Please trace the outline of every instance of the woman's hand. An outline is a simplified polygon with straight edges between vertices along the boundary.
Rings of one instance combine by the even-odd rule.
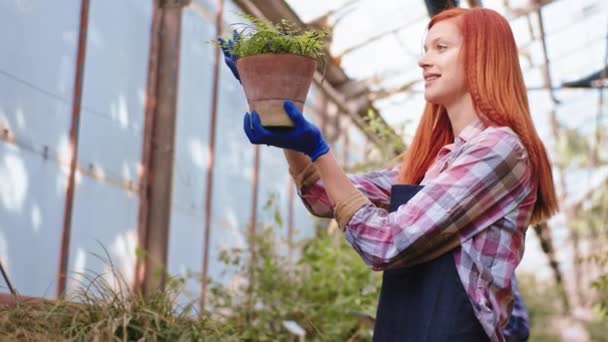
[[[233,46],[240,38],[238,33],[235,29],[233,32],[233,39],[227,42],[222,38],[218,38],[224,57],[225,63],[229,68],[236,79],[240,81],[240,76],[236,67],[236,61],[238,57],[231,54],[231,50]]]
[[[267,128],[262,125],[258,114],[255,110],[251,113],[246,113],[244,119],[244,130],[251,143],[256,144],[264,144],[286,149],[298,151],[308,155],[314,161],[321,156],[327,153],[330,149],[319,129],[313,124],[307,121],[293,102],[287,99],[284,103],[284,109],[294,124],[294,128]]]

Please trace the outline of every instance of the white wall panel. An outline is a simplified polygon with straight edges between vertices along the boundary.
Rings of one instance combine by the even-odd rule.
[[[205,226],[205,204],[207,168],[213,73],[214,45],[209,43],[215,38],[215,27],[212,21],[215,9],[208,2],[198,2],[203,5],[203,12],[191,7],[185,9],[183,16],[176,140],[176,155],[173,180],[173,209],[171,223],[169,258],[169,273],[184,275],[188,271],[197,273],[202,272],[203,238]],[[221,281],[222,266],[218,263],[219,249],[245,245],[245,234],[251,210],[253,149],[242,133],[242,116],[246,109],[246,102],[240,85],[222,63],[220,76],[215,154],[209,262],[209,276]],[[200,295],[200,284],[192,280],[186,287],[195,296]]]
[[[218,253],[222,248],[245,247],[245,238],[250,221],[252,200],[253,180],[253,163],[254,149],[243,132],[243,116],[248,109],[245,96],[239,82],[235,80],[230,71],[222,65],[220,77],[218,104],[218,113],[215,170],[213,197],[212,226],[210,249],[210,261],[209,276],[219,279],[222,266],[218,261]]]
[[[147,0],[122,1],[118,0],[91,1],[84,78],[78,160],[80,164],[86,167],[92,166],[112,182],[138,181],[137,174],[142,152],[142,136],[150,38],[152,2]],[[82,174],[75,194],[72,222],[72,236],[68,271],[77,273],[86,270],[96,273],[107,272],[108,267],[91,253],[103,253],[100,243],[110,252],[111,260],[126,280],[131,281],[135,258],[138,201],[136,196],[124,189]],[[68,284],[71,291],[77,283],[72,279]]]
[[[44,159],[39,155],[23,150],[17,146],[0,143],[0,257],[12,283],[19,293],[24,295],[53,297],[55,293],[55,276],[58,268],[60,240],[66,177],[56,163]],[[4,280],[0,280],[0,292],[8,292]]]
[[[190,7],[184,9],[182,20],[182,32],[176,125],[175,148],[175,157],[173,169],[172,209],[170,223],[168,258],[168,270],[170,274],[184,276],[190,272],[198,274],[202,271],[204,222],[204,203],[206,186],[210,114],[211,108],[213,57],[213,45],[204,42],[212,39],[215,29],[209,19]],[[193,296],[184,300],[193,300],[200,295],[201,284],[195,279],[190,279],[186,284],[186,290]],[[221,170],[217,170],[216,175],[221,175]]]
[[[125,1],[117,0],[91,1],[82,103],[83,109],[80,134],[79,161],[84,164],[92,163],[111,174],[116,174],[123,178],[135,179],[142,152],[141,148],[148,60],[150,39],[152,2],[148,0]]]
[[[108,280],[113,279],[111,262],[114,268],[129,285],[132,281],[134,273],[135,251],[137,236],[137,220],[138,200],[135,195],[115,186],[103,183],[89,177],[78,174],[78,196],[74,204],[74,211],[72,219],[72,236],[70,248],[68,292],[73,293],[82,283],[83,279],[80,274],[84,272],[92,275],[105,274]],[[99,259],[95,254],[104,258]]]
[[[65,0],[60,7],[52,2],[40,0],[9,0],[0,2],[0,19],[3,29],[0,39],[2,50],[0,57],[0,128],[10,130],[17,142],[16,146],[0,141],[0,257],[16,289],[24,295],[53,297],[55,293],[55,276],[58,266],[66,177],[57,159],[65,158],[72,99],[80,4],[80,0]],[[0,291],[7,292],[4,281],[0,281]],[[44,158],[45,150],[48,159]]]
[[[42,0],[5,0],[0,3],[0,19],[3,29],[3,33],[0,37],[0,42],[2,49],[0,56],[0,69],[4,77],[8,75],[20,79],[32,86],[55,96],[71,101],[74,66],[78,33],[80,0],[64,0],[60,6],[53,2]]]

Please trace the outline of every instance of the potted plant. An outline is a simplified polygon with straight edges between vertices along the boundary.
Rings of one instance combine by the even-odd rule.
[[[242,15],[253,24],[244,24],[244,29],[235,31],[234,40],[229,44],[221,40],[222,48],[228,51],[236,61],[236,66],[250,109],[257,111],[264,126],[271,127],[289,127],[294,125],[284,111],[283,103],[286,98],[292,100],[300,110],[303,110],[304,103],[319,61],[324,61],[323,47],[325,32],[309,31],[302,32],[293,25],[284,20],[277,24],[272,25],[254,17]]]

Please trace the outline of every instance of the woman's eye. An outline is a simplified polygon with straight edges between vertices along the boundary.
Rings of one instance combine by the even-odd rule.
[[[445,45],[437,45],[437,50],[442,51],[448,48],[447,47],[446,45]]]

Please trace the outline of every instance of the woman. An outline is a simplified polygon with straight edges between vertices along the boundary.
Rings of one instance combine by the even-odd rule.
[[[526,226],[549,218],[558,209],[549,161],[531,120],[526,93],[512,31],[504,18],[492,10],[454,8],[436,15],[430,21],[423,54],[419,62],[424,77],[426,106],[414,139],[400,166],[360,176],[346,175],[337,162],[321,133],[290,101],[285,101],[285,109],[296,127],[280,131],[263,128],[255,111],[244,116],[244,131],[252,143],[272,145],[283,149],[303,201],[315,216],[335,217],[347,240],[373,270],[384,270],[383,284],[374,333],[374,341],[504,341],[503,329],[512,311],[514,270],[523,256]],[[410,200],[389,212],[392,188],[396,184],[420,185]]]

